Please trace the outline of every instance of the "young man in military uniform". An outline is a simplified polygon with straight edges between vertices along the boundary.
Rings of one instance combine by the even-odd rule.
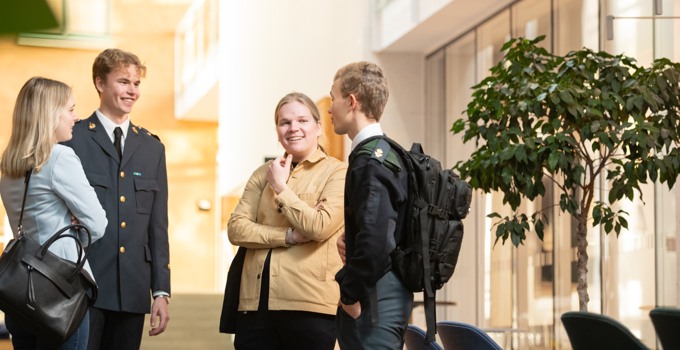
[[[329,109],[335,132],[339,134],[347,134],[352,141],[352,145],[345,185],[345,240],[337,244],[344,247],[346,265],[335,275],[341,290],[340,306],[336,318],[336,329],[340,348],[349,350],[376,349],[402,349],[404,335],[412,309],[413,295],[392,270],[390,254],[395,248],[405,224],[408,183],[405,171],[396,172],[382,163],[397,159],[388,146],[379,122],[389,94],[386,77],[381,67],[370,62],[356,62],[340,68],[335,76],[331,91],[332,104]],[[368,143],[376,145],[366,152]],[[397,162],[404,170],[403,163]]]
[[[88,349],[140,349],[145,314],[151,312],[150,320],[152,325],[149,335],[154,336],[162,333],[168,325],[170,285],[167,202],[168,198],[165,150],[159,139],[144,129],[131,123],[129,117],[134,104],[140,96],[139,85],[147,69],[136,55],[119,49],[107,49],[98,55],[93,65],[93,81],[100,98],[100,106],[89,118],[76,124],[73,129],[73,139],[65,144],[73,148],[81,161],[87,177],[107,214],[108,224],[104,237],[91,246],[89,259],[99,290],[98,298],[90,311],[90,333]]]

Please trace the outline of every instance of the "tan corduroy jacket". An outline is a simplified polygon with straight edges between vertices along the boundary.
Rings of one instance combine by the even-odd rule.
[[[313,155],[296,166],[292,171],[287,184],[289,188],[277,196],[266,180],[269,161],[256,170],[248,181],[243,194],[228,223],[228,236],[233,245],[248,247],[241,280],[239,311],[257,310],[258,306],[263,266],[268,253],[271,248],[269,310],[296,310],[335,315],[339,299],[339,288],[333,277],[342,265],[336,246],[337,237],[342,231],[344,220],[344,185],[347,165],[317,149]],[[305,233],[312,241],[288,247],[285,242],[286,231],[290,226]],[[318,210],[314,207],[320,203],[322,207]]]

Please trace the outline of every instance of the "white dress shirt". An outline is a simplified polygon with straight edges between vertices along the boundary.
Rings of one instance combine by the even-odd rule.
[[[95,112],[100,122],[104,128],[112,143],[115,141],[114,131],[116,127],[121,127],[123,133],[121,139],[121,151],[124,151],[124,147],[130,122],[130,120],[128,117],[122,124],[118,125],[116,124],[108,118],[98,109]]]

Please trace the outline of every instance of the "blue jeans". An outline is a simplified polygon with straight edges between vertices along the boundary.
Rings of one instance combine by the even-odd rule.
[[[403,338],[411,314],[413,302],[413,294],[404,286],[399,278],[391,270],[376,283],[377,303],[377,322],[373,324],[371,305],[362,306],[361,314],[358,319],[354,319],[350,316],[339,306],[336,318],[336,331],[340,348],[344,350],[395,350],[403,348]]]
[[[89,312],[86,313],[84,318],[76,332],[62,344],[58,347],[54,347],[44,343],[43,341],[37,338],[19,325],[15,323],[14,319],[11,316],[5,315],[5,321],[7,328],[11,335],[12,343],[14,350],[86,350],[89,333]]]

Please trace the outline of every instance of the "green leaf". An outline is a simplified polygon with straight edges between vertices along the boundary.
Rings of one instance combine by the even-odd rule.
[[[561,90],[559,93],[561,99],[565,102],[569,104],[573,104],[574,102],[574,100],[570,93],[566,90]]]
[[[555,170],[557,166],[557,164],[559,160],[559,154],[556,152],[552,152],[549,156],[548,163],[548,167],[551,172]]]
[[[593,122],[590,127],[591,132],[595,133],[595,132],[599,131],[600,127],[600,124],[597,120]]]
[[[601,208],[600,206],[595,206],[597,207],[594,207],[592,215],[593,215],[593,226],[595,226],[600,223],[602,215]]]
[[[611,232],[613,228],[613,223],[610,219],[610,221],[606,221],[604,227],[605,233],[607,233],[607,234]]]
[[[544,237],[544,226],[543,222],[539,219],[540,220],[537,220],[534,227],[535,227],[535,229],[536,233],[541,241],[543,241]]]
[[[500,154],[500,158],[504,161],[505,161],[514,157],[516,148],[511,146],[509,146],[502,150]]]
[[[450,131],[451,131],[455,134],[457,134],[465,130],[466,122],[464,119],[459,119],[454,122]]]
[[[625,107],[628,112],[632,111],[635,106],[634,101],[635,103],[635,96],[630,96],[626,101]]]

